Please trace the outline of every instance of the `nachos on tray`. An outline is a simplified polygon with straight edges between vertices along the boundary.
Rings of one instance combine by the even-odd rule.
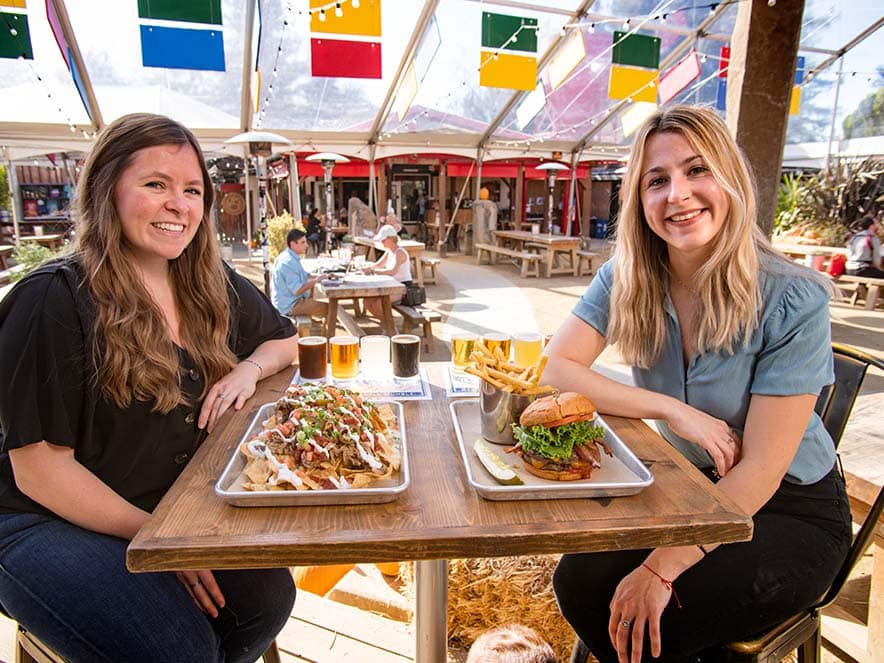
[[[261,431],[240,445],[240,451],[247,457],[245,489],[255,491],[280,490],[310,490],[364,488],[399,471],[401,461],[399,428],[392,406],[384,404],[377,406],[349,390],[318,384],[291,385],[278,401],[272,415],[261,424]]]

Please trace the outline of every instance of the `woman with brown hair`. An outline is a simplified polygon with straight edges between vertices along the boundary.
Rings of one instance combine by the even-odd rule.
[[[814,409],[818,393],[834,380],[828,308],[831,289],[818,273],[793,264],[775,251],[757,225],[754,184],[745,161],[722,120],[710,109],[679,106],[659,111],[638,131],[623,184],[624,195],[613,258],[603,266],[548,347],[550,358],[545,378],[554,386],[588,395],[601,413],[654,420],[662,436],[753,518],[754,532],[751,542],[563,556],[553,580],[561,611],[599,661],[692,660],[705,649],[756,634],[812,605],[830,584],[847,553],[850,540],[850,512],[832,441]],[[634,386],[612,381],[591,368],[608,344],[614,344],[633,369]]]
[[[225,410],[240,409],[253,394],[258,380],[291,365],[297,351],[294,331],[257,289],[222,263],[210,219],[214,192],[199,145],[188,129],[160,115],[138,114],[118,118],[101,133],[87,161],[77,189],[77,239],[70,253],[30,273],[0,303],[0,516],[0,606],[67,660],[256,660],[285,623],[295,598],[291,576],[286,569],[130,574],[125,567],[125,548]]]

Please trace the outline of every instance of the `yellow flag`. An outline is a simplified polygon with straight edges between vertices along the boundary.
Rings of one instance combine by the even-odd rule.
[[[790,101],[790,105],[789,112],[790,115],[797,115],[800,113],[801,95],[801,87],[798,85],[793,85]]]
[[[311,17],[310,28],[311,32],[345,35],[355,35],[381,37],[382,33],[381,28],[381,0],[362,0],[358,8],[354,8],[348,3],[338,3],[341,11],[341,17],[336,16],[336,7],[325,8],[330,4],[325,0],[310,0]],[[320,12],[314,10],[322,8],[325,20],[320,20]]]
[[[26,8],[26,0],[0,0],[0,7]]]
[[[645,69],[616,65],[612,64],[610,68],[609,89],[609,99],[623,99],[631,97],[635,101],[640,101],[656,103],[657,97],[657,90],[655,81],[660,73],[656,70]]]
[[[527,56],[483,50],[480,54],[480,85],[484,86],[531,91],[535,89],[537,80],[537,59],[533,56]]]

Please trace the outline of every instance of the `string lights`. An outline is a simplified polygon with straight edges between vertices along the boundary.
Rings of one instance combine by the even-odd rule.
[[[260,107],[255,123],[255,128],[260,129],[265,118],[273,97],[274,89],[278,76],[279,58],[283,49],[282,46],[286,31],[289,25],[289,18],[293,16],[294,12],[289,2],[287,2],[284,9],[284,14],[278,43],[274,58],[274,61],[269,82]]]
[[[79,129],[77,125],[73,120],[70,114],[63,109],[60,102],[53,94],[53,90],[46,80],[46,77],[40,74],[35,67],[33,60],[27,59],[23,55],[28,51],[27,47],[15,26],[10,24],[10,19],[8,14],[2,14],[4,20],[4,24],[0,29],[6,29],[15,40],[19,46],[19,51],[22,55],[17,58],[18,61],[26,62],[31,73],[45,93],[50,105],[54,105],[57,109],[59,115],[65,119],[65,124],[67,124],[71,133],[77,133],[79,130],[84,139],[96,138],[96,131],[90,132],[84,129]]]

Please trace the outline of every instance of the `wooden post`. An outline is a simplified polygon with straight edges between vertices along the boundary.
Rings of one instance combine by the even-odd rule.
[[[590,223],[592,207],[592,185],[593,187],[592,176],[593,162],[588,162],[587,172],[585,180],[585,188],[582,208],[583,218],[583,225],[581,229],[581,233],[584,238],[588,240],[591,238],[591,232]],[[589,248],[589,241],[586,241],[586,247]]]
[[[727,83],[727,122],[732,135],[745,153],[755,175],[757,187],[757,222],[768,235],[772,233],[788,120],[788,115],[803,16],[805,0],[791,0],[770,6],[766,0],[751,0],[739,3],[736,22],[731,41],[731,54]]]
[[[521,230],[525,222],[524,185],[524,164],[520,163],[518,167],[518,172],[516,180],[515,201],[515,213],[513,217],[514,230]]]
[[[448,214],[446,205],[448,196],[447,191],[448,187],[447,162],[441,161],[439,169],[438,204],[438,217],[439,231],[437,245],[437,250],[443,258],[447,252],[447,238],[442,231],[448,222]]]

